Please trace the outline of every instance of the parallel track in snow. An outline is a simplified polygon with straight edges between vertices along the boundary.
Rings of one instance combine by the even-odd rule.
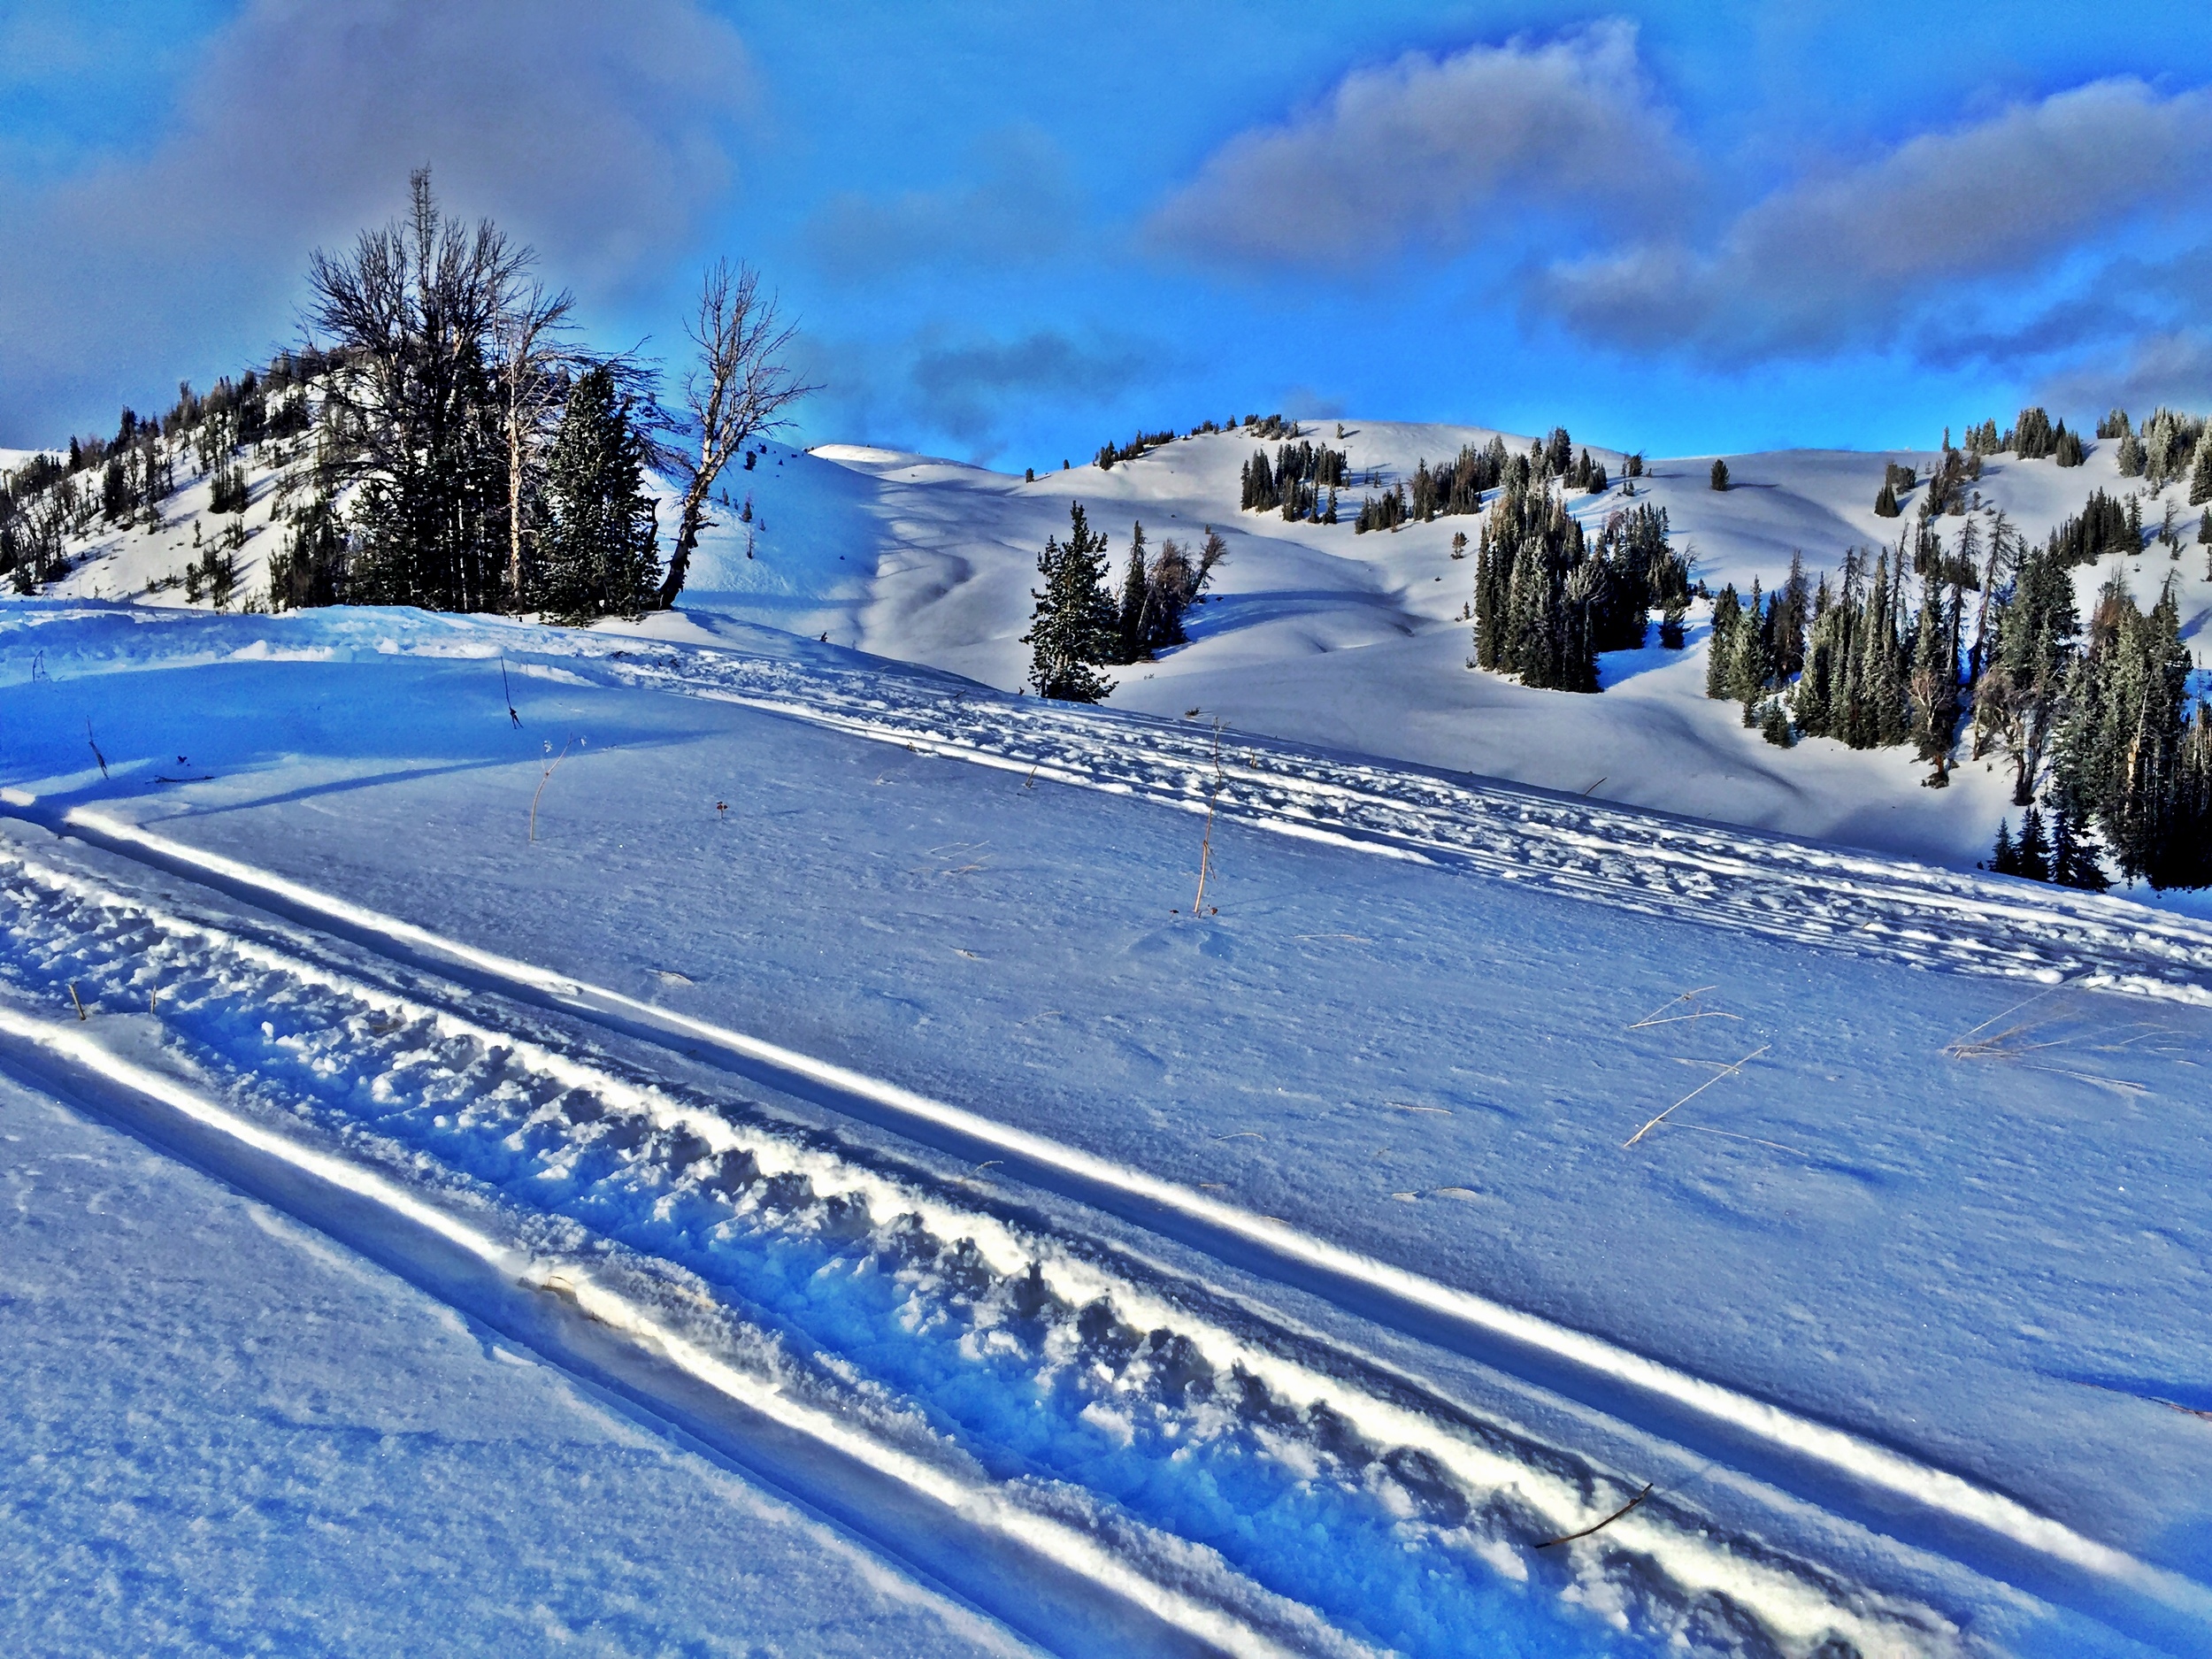
[[[809,1497],[821,1465],[849,1465],[936,1521],[878,1526],[881,1499],[825,1506],[1062,1651],[1468,1652],[1509,1628],[1559,1650],[1618,1639],[1570,1601],[1611,1610],[1640,1646],[1678,1640],[1694,1652],[1807,1653],[1830,1636],[1863,1653],[1945,1652],[1957,1634],[1936,1611],[1854,1587],[1750,1538],[1729,1537],[1668,1494],[1571,1545],[1538,1548],[1618,1509],[1633,1486],[1239,1301],[926,1165],[852,1144],[756,1103],[674,1087],[615,1063],[539,1017],[290,930],[145,897],[12,837],[0,843],[0,1055],[86,1093],[129,1095],[202,1160],[292,1202],[301,1182],[328,1193],[300,1211],[319,1223],[342,1210],[368,1248],[401,1233],[454,1261],[417,1275],[434,1287],[472,1273],[552,1309],[523,1334],[565,1359],[557,1314],[580,1317],[588,1341],[634,1348],[634,1363],[597,1366],[654,1401],[716,1394],[781,1437],[773,1471]],[[1064,1583],[1049,1615],[1007,1588],[1006,1556]],[[1120,1641],[1098,1608],[1070,1627],[1071,1583],[1130,1611]],[[999,1568],[964,1585],[947,1539]]]
[[[667,653],[625,651],[593,636],[543,654],[610,681],[744,704],[867,738],[1085,787],[1102,789],[1222,816],[1255,827],[1396,853],[1628,910],[1931,968],[2094,987],[2212,1006],[2212,926],[2133,903],[1544,793],[1517,786],[1310,751],[1272,739],[1184,724],[965,689],[941,680],[787,663],[703,647]]]
[[[1536,1546],[1608,1515],[1633,1491],[1624,1471],[1602,1470],[1256,1310],[925,1164],[904,1164],[746,1102],[678,1088],[613,1064],[525,1005],[531,1000],[639,1034],[642,1021],[617,1018],[628,999],[466,948],[237,866],[225,884],[339,920],[352,944],[383,935],[403,968],[298,930],[156,902],[12,836],[0,848],[1,1048],[96,1072],[141,1095],[184,1087],[215,1118],[334,1165],[479,1239],[528,1286],[674,1364],[682,1376],[947,1514],[946,1526],[1020,1554],[1206,1651],[1458,1651],[1529,1613],[1528,1592],[1557,1621],[1556,1594],[1616,1605],[1643,1635],[1719,1651],[1805,1651],[1830,1633],[1861,1651],[1944,1651],[1956,1634],[1931,1608],[1853,1588],[1663,1494],[1614,1525],[1548,1555]],[[1129,1172],[1101,1168],[1086,1193],[1126,1217],[1201,1214],[1244,1248],[1230,1258],[1308,1286],[1325,1265],[1439,1318],[1463,1318],[1669,1404],[1795,1459],[2193,1619],[2208,1616],[2202,1592],[1953,1477],[1635,1356]],[[872,1095],[899,1126],[995,1136],[1020,1170],[1076,1171],[1084,1156],[798,1056],[780,1055],[781,1075],[817,1099]],[[666,1042],[769,1046],[692,1023],[657,1033]],[[27,1010],[72,1008],[71,987],[96,1017],[58,1025]],[[442,951],[475,982],[442,980],[423,970]],[[1018,1606],[1008,1616],[1048,1640],[1054,1623]]]

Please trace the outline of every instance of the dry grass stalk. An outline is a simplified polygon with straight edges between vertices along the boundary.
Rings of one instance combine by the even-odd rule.
[[[1686,992],[1626,1027],[1630,1030],[1642,1029],[1671,1023],[1695,1022],[1707,1017],[1737,1020],[1741,1017],[1715,1010],[1706,1010],[1700,1007],[1696,1000],[1716,987],[1708,986]],[[1667,1010],[1686,1002],[1692,1010],[1685,1014],[1668,1016]]]
[[[565,743],[562,751],[545,764],[540,784],[534,795],[530,811],[528,841],[535,842],[535,821],[541,795],[551,777],[569,751],[570,744]],[[546,753],[551,754],[549,741],[545,743]]]
[[[1724,1078],[1736,1074],[1754,1059],[1768,1051],[1770,1045],[1763,1044],[1737,1062],[1721,1068],[1714,1076],[1649,1120],[1632,1136],[1623,1143],[1624,1148],[1633,1147],[1653,1129],[1661,1124],[1674,1111]]]

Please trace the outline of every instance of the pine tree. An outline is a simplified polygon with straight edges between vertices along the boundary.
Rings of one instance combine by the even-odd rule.
[[[2145,446],[2140,437],[2131,430],[2121,434],[2117,454],[2117,469],[2123,477],[2141,476],[2145,470],[2147,458]]]
[[[1064,545],[1049,537],[1037,565],[1045,587],[1032,593],[1036,603],[1030,631],[1022,639],[1033,647],[1030,683],[1041,696],[1082,703],[1102,702],[1114,687],[1096,669],[1108,660],[1118,642],[1118,614],[1102,586],[1106,572],[1107,538],[1090,530],[1081,503],[1071,504],[1071,534]]]
[[[2001,819],[1987,868],[1993,873],[2012,875],[2019,873],[2018,859],[2008,826],[2008,820]]]
[[[1730,488],[1730,473],[1725,460],[1716,458],[1712,464],[1709,472],[1709,488],[1716,491],[1725,491]]]
[[[1706,669],[1706,695],[1709,699],[1722,700],[1732,695],[1732,676],[1735,635],[1741,615],[1741,604],[1732,584],[1725,586],[1715,599]]]
[[[1899,518],[1901,511],[1892,482],[1886,478],[1876,499],[1874,510],[1877,516],[1891,518]]]
[[[1747,728],[1757,724],[1756,706],[1763,696],[1772,671],[1767,650],[1767,606],[1756,576],[1732,637],[1728,684],[1729,694],[1743,704],[1742,723]]]
[[[1924,592],[1916,624],[1909,687],[1915,711],[1913,735],[1919,758],[1936,764],[1938,779],[1945,775],[1960,710],[1955,639],[1946,613],[1939,567],[1931,562],[1924,576]]]
[[[1125,578],[1119,609],[1119,653],[1114,660],[1124,664],[1143,661],[1146,655],[1143,642],[1148,582],[1145,535],[1141,521],[1133,521],[1128,565]]]
[[[2212,423],[2208,423],[2203,434],[2197,444],[2191,473],[2188,495],[2188,504],[2200,506],[2212,502]]]
[[[2037,808],[2032,805],[2025,811],[2016,853],[2016,873],[2028,879],[2047,882],[2051,878],[2048,844],[2046,839],[2041,815]]]
[[[631,403],[619,393],[612,370],[601,365],[588,371],[571,388],[565,411],[546,460],[545,521],[539,533],[536,580],[531,584],[540,609],[552,620],[575,623],[609,615],[638,616],[657,606],[661,571],[657,549],[657,512],[644,480],[650,443],[634,420]]]
[[[2062,806],[2055,812],[2052,840],[2052,879],[2059,886],[2099,892],[2108,890],[2111,883],[2099,863],[2094,849],[2080,837],[2070,814]]]

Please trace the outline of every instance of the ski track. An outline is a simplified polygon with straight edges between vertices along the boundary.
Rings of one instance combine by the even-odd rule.
[[[1455,866],[1632,910],[1931,967],[2212,1004],[2212,927],[2132,903],[1560,797],[1517,787],[1312,754],[1269,739],[1174,723],[881,675],[763,660],[706,648],[639,657],[588,637],[562,645],[613,681],[741,703],[861,736],[1082,787],[1138,796],[1274,831]]]
[[[1731,1537],[1663,1493],[1595,1535],[1542,1552],[1533,1544],[1609,1516],[1635,1486],[1382,1374],[1359,1360],[1097,1243],[991,1203],[979,1187],[863,1152],[758,1108],[701,1098],[620,1072],[514,1010],[487,1025],[484,997],[328,957],[311,938],[249,934],[125,894],[17,844],[0,850],[0,1041],[63,1055],[254,1146],[316,1167],[661,1354],[719,1391],[903,1482],[972,1525],[999,1531],[1226,1653],[1474,1652],[1504,1629],[1552,1628],[1545,1650],[1660,1647],[1749,1654],[1952,1652],[1970,1643],[1937,1611],[1855,1588],[1749,1538]],[[104,1045],[103,1029],[134,1033],[158,1070]],[[70,1018],[72,987],[93,1018]]]

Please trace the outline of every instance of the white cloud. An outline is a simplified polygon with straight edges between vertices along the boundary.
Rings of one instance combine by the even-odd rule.
[[[1285,124],[1236,134],[1148,223],[1147,238],[1156,248],[1229,265],[1355,269],[1383,264],[1413,246],[1455,251],[1479,232],[1486,211],[1494,207],[1587,208],[1618,194],[1623,184],[1673,185],[1683,171],[1671,119],[1654,101],[1639,65],[1634,26],[1615,19],[1549,42],[1474,47],[1440,59],[1411,53],[1390,65],[1350,73],[1318,107]]]
[[[458,0],[429,7],[399,0],[258,0],[212,40],[180,97],[176,119],[146,154],[109,158],[36,186],[0,187],[0,213],[12,226],[0,257],[0,359],[10,365],[0,427],[15,437],[50,442],[47,423],[204,361],[209,351],[259,352],[291,332],[290,304],[307,252],[401,209],[409,170],[430,164],[447,206],[464,216],[487,212],[541,251],[557,278],[602,290],[652,276],[734,184],[729,133],[751,110],[750,73],[738,36],[689,0],[636,0],[617,10],[583,0]]]
[[[1952,132],[1917,135],[1866,164],[1784,188],[1740,214],[1709,250],[1662,238],[1599,257],[1555,266],[1530,282],[1529,303],[1590,338],[1634,350],[1680,347],[1722,364],[1825,352],[1887,341],[1929,306],[1968,295],[1978,283],[2022,284],[2048,272],[2058,260],[2140,218],[2200,208],[2212,190],[2212,95],[2200,89],[2162,97],[2138,80],[2112,80],[2070,90]]]

